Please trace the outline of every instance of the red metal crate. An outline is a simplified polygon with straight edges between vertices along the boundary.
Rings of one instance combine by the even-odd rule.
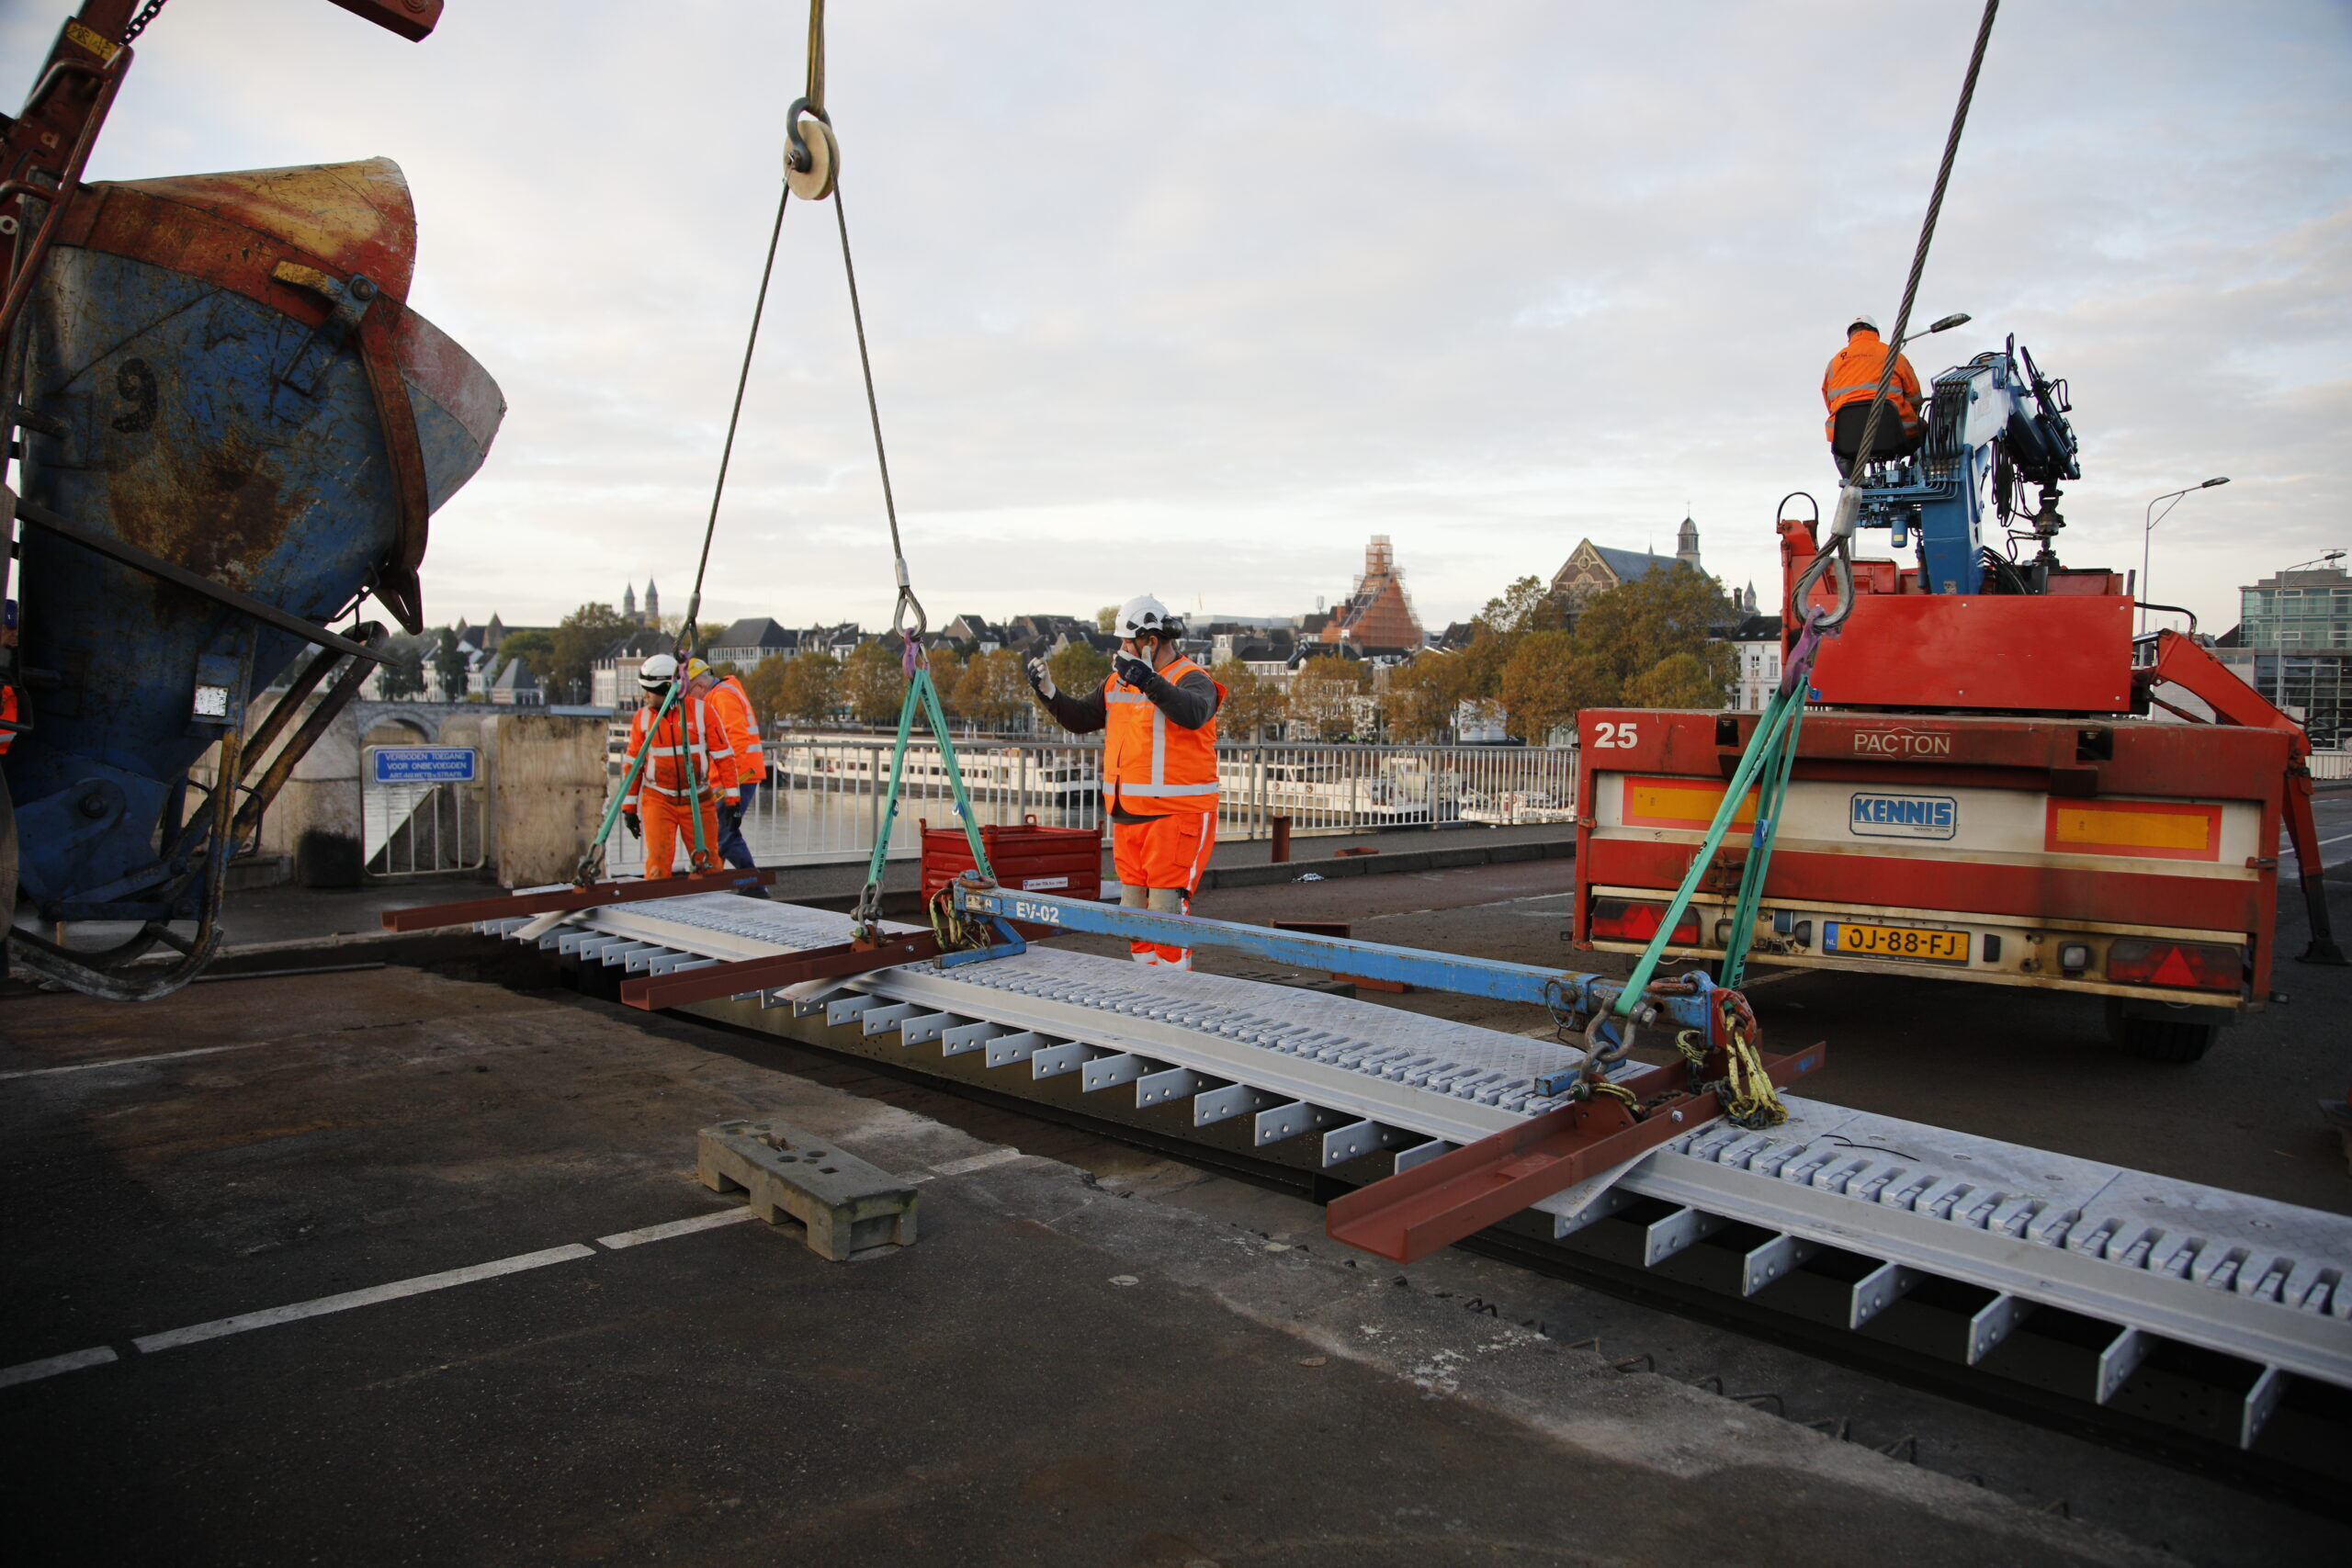
[[[980,829],[985,850],[1000,886],[1010,889],[1047,892],[1076,898],[1094,900],[1101,897],[1102,844],[1100,830],[1040,827],[1033,815],[1017,826],[984,826]],[[940,889],[974,865],[969,847],[962,828],[932,829],[925,820],[922,825],[922,891],[926,903]]]

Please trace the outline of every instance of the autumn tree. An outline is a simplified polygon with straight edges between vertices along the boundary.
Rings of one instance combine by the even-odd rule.
[[[1473,670],[1468,660],[1460,653],[1425,652],[1391,672],[1379,702],[1392,739],[1406,742],[1440,742],[1451,738],[1460,703],[1472,694]]]
[[[1356,699],[1370,688],[1370,670],[1360,661],[1328,656],[1306,660],[1292,678],[1287,705],[1288,718],[1308,728],[1319,739],[1352,738],[1356,720]]]
[[[1091,692],[1100,687],[1112,668],[1112,661],[1087,641],[1071,641],[1053,654],[1046,663],[1057,690],[1078,695]]]
[[[1711,660],[1692,651],[1671,655],[1627,682],[1623,700],[1626,706],[1660,708],[1711,709],[1722,707],[1727,700],[1734,671],[1728,660]],[[1719,643],[1712,646],[1728,651],[1728,645]]]
[[[1684,700],[1671,705],[1719,706],[1736,674],[1736,651],[1719,634],[1736,616],[1714,580],[1679,562],[1595,596],[1585,607],[1575,630],[1581,672],[1580,705],[1668,705],[1650,699],[1664,692]]]
[[[1543,580],[1530,574],[1515,581],[1500,594],[1490,600],[1475,619],[1476,626],[1498,637],[1512,638],[1535,631],[1566,629],[1566,614]]]
[[[1009,731],[1034,699],[1020,656],[1007,648],[976,656],[965,668],[955,693],[955,710],[983,729]]]
[[[1458,655],[1464,660],[1459,678],[1463,699],[1498,699],[1504,671],[1524,637],[1538,632],[1563,630],[1566,625],[1566,612],[1541,578],[1531,575],[1514,581],[1474,616],[1471,644]]]
[[[943,708],[960,682],[967,661],[952,645],[943,640],[939,645],[927,650],[926,663]]]
[[[1533,630],[1521,638],[1501,673],[1498,695],[1503,707],[1507,731],[1532,745],[1546,744],[1554,728],[1573,725],[1581,694],[1577,639],[1560,629]]]
[[[1108,605],[1098,608],[1093,616],[1098,631],[1108,634],[1114,630],[1117,623],[1118,606]]]
[[[857,723],[871,727],[896,726],[906,683],[899,657],[879,639],[856,646],[842,670],[838,694]]]
[[[519,659],[536,680],[543,685],[548,685],[553,672],[554,643],[552,634],[545,630],[530,629],[509,633],[502,638],[495,652],[501,662]]]
[[[812,727],[828,722],[839,703],[841,664],[829,652],[805,652],[787,661],[779,661],[775,655],[762,663],[783,662],[779,703],[782,715]]]
[[[1280,683],[1261,676],[1238,660],[1228,660],[1216,668],[1215,678],[1227,688],[1227,694],[1216,716],[1221,739],[1249,741],[1259,739],[1265,729],[1282,722],[1286,708],[1286,696]]]
[[[548,666],[543,670],[534,665],[534,674],[551,688],[571,695],[574,700],[583,700],[593,688],[593,672],[595,662],[612,644],[637,628],[606,604],[590,602],[564,617],[552,635]]]
[[[741,678],[756,720],[763,733],[773,728],[788,711],[788,661],[779,654],[769,653]]]

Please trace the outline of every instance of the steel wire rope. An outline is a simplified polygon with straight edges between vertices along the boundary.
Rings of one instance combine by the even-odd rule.
[[[789,182],[780,185],[778,199],[732,403],[684,625],[681,628],[677,648],[681,658],[694,651],[701,598],[708,561],[743,405],[780,240],[781,226],[790,197]]]
[[[1986,0],[1905,287],[1903,297],[1854,460],[1856,473],[1871,459],[1905,337],[2000,1]],[[1825,570],[1835,567],[1839,584],[1838,608],[1821,621],[1825,630],[1840,625],[1853,606],[1850,564],[1850,538],[1858,518],[1860,491],[1858,479],[1849,476],[1842,490],[1827,541],[1823,542],[1790,592],[1790,615],[1802,621],[1807,617],[1806,598]]]
[[[915,667],[927,663],[919,640],[927,629],[927,615],[912,591],[901,539],[875,384],[842,193],[837,184],[831,198],[835,209],[843,265],[892,548],[898,592],[892,628],[901,635],[904,660],[910,676]],[[905,626],[905,613],[910,605],[915,614],[915,628],[910,633]]]
[[[1814,661],[1822,637],[1849,615],[1854,601],[1849,546],[1860,506],[1860,481],[1849,472],[1829,533],[1790,592],[1787,611],[1804,629],[1784,669],[1781,687],[1750,737],[1716,814],[1674,897],[1613,1005],[1595,1014],[1587,1030],[1588,1058],[1577,1082],[1579,1091],[1591,1093],[1605,1062],[1623,1055],[1632,1041],[1632,1021],[1706,868],[1713,860],[1753,783],[1759,801],[1721,973],[1726,988],[1743,979],[1751,931],[1792,764]],[[1986,0],[1908,274],[1900,307],[1855,457],[1856,472],[1868,462],[1874,443],[1996,17],[2000,0]],[[1835,568],[1839,595],[1837,611],[1826,615],[1806,604],[1812,588],[1825,570]]]

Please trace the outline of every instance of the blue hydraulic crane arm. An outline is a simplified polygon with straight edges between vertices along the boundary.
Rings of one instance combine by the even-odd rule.
[[[1459,994],[1532,1003],[1589,1019],[1607,1014],[1625,987],[1623,981],[1597,975],[1567,973],[1530,965],[1103,904],[959,880],[956,885],[956,902],[967,914],[1182,947],[1216,946],[1236,949],[1265,959]],[[1649,989],[1647,1005],[1634,1010],[1634,1021],[1702,1030],[1713,1043],[1721,990],[1673,981]]]
[[[1970,594],[1986,592],[1987,510],[1997,513],[1996,535],[2030,536],[2040,543],[2040,554],[2007,575],[2011,591],[2042,592],[2056,558],[2050,543],[2064,525],[2057,509],[2060,483],[2079,479],[2078,441],[2067,415],[2071,412],[2065,380],[2047,377],[2012,337],[2007,344],[1937,375],[1926,412],[1927,435],[1919,450],[1911,456],[1869,465],[1862,473],[1860,527],[1889,529],[1893,547],[1905,549],[1916,533],[1923,592]],[[2022,482],[2041,487],[2040,506],[2028,513],[2017,491]]]

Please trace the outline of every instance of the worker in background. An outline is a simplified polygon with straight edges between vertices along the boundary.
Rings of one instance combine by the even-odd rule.
[[[687,661],[688,694],[704,699],[718,722],[732,752],[732,783],[738,794],[738,804],[719,807],[718,850],[728,864],[741,869],[755,869],[755,862],[742,832],[742,823],[767,775],[759,723],[745,687],[735,675],[719,676],[705,660],[696,656]],[[765,890],[754,888],[752,896],[766,897]]]
[[[1859,313],[1849,326],[1847,343],[1829,361],[1823,380],[1823,396],[1829,414],[1825,428],[1841,479],[1849,479],[1856,466],[1867,419],[1889,352],[1871,316]],[[1923,434],[1919,384],[1909,361],[1898,351],[1894,352],[1895,367],[1870,461],[1906,457],[1918,448]]]
[[[641,753],[646,761],[622,804],[628,829],[643,840],[647,879],[671,876],[675,844],[684,837],[692,871],[716,870],[719,863],[718,807],[739,803],[731,751],[719,721],[703,697],[682,691],[666,714],[660,714],[663,700],[681,674],[677,660],[661,653],[647,659],[639,671],[644,700],[631,720],[625,767],[633,766]]]
[[[1145,594],[1129,600],[1118,612],[1116,626],[1121,640],[1112,672],[1098,690],[1079,697],[1057,692],[1044,658],[1032,658],[1026,666],[1031,683],[1057,722],[1074,733],[1105,732],[1102,783],[1113,828],[1114,861],[1123,906],[1186,913],[1214,844],[1218,801],[1216,716],[1227,690],[1182,651],[1182,627],[1157,599]],[[1136,962],[1191,969],[1190,949],[1137,941],[1129,944]]]

